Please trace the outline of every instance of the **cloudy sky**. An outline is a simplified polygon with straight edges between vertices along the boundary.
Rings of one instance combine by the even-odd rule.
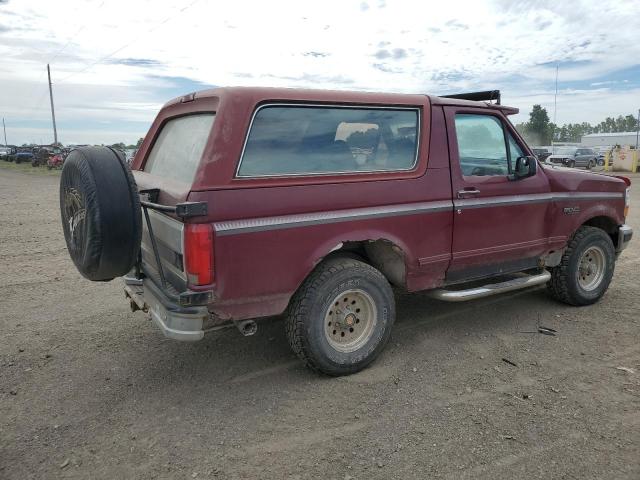
[[[532,105],[539,102],[553,115],[555,68],[559,65],[558,123],[583,121],[598,122],[608,116],[635,113],[640,106],[640,33],[637,23],[640,7],[637,1],[534,1],[522,0],[415,2],[400,0],[249,1],[176,0],[169,2],[146,0],[76,0],[72,1],[0,0],[0,115],[6,118],[8,143],[51,143],[52,135],[45,65],[51,63],[59,136],[62,143],[94,143],[133,142],[145,134],[159,107],[170,98],[215,85],[258,85],[442,94],[496,88],[503,91],[504,103],[519,107],[523,113],[513,120],[525,120]]]

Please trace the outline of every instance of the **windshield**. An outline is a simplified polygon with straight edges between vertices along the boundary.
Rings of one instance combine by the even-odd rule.
[[[574,155],[577,150],[577,148],[573,147],[557,147],[554,154],[557,155]]]

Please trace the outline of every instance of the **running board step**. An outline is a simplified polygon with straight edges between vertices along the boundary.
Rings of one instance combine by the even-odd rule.
[[[551,274],[546,270],[538,274],[522,276],[502,282],[461,290],[436,289],[428,292],[430,296],[439,300],[454,302],[459,302],[471,300],[511,291],[544,284],[550,280]]]

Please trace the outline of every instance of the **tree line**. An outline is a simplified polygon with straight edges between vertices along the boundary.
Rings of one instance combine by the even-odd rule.
[[[609,117],[595,125],[585,122],[572,124],[570,123],[558,126],[549,120],[547,110],[539,105],[534,105],[530,114],[530,118],[528,122],[522,122],[514,126],[530,145],[550,145],[553,141],[558,142],[580,142],[584,135],[595,133],[603,133],[634,132],[638,127],[638,122],[635,116],[630,114],[625,116],[620,115],[617,118]]]
[[[122,142],[110,145],[111,148],[122,150],[129,149],[138,149],[142,143],[144,139],[143,138],[139,138],[139,139],[135,145],[132,144],[128,145]]]

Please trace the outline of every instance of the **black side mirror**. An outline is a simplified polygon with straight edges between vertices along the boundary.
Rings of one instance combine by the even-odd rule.
[[[531,156],[522,156],[517,158],[515,164],[515,168],[513,172],[510,176],[510,180],[518,180],[530,177],[535,175],[537,170],[537,162],[535,157]]]

